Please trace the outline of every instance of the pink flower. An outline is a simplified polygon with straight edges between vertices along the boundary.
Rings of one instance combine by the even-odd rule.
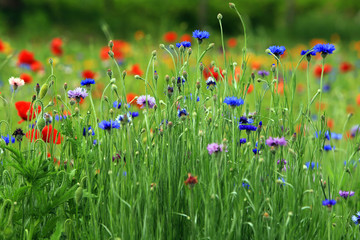
[[[23,80],[19,78],[16,78],[12,77],[8,79],[10,80],[9,81],[10,85],[11,85],[15,88],[19,87],[17,86],[21,86],[25,85],[25,84],[24,80]]]
[[[226,151],[228,150],[224,149],[224,145],[222,144],[218,145],[217,143],[211,143],[213,144],[209,144],[207,147],[207,148],[209,155],[212,155],[213,153],[224,152],[222,151],[228,152]]]

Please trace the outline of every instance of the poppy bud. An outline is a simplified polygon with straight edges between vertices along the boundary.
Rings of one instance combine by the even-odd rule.
[[[41,99],[45,97],[47,93],[49,88],[48,84],[45,83],[41,88],[40,90],[39,99]]]
[[[219,20],[222,20],[223,17],[221,13],[220,12],[217,16],[218,21]]]
[[[42,131],[43,128],[45,127],[46,123],[44,118],[40,118],[37,122],[37,124],[36,125],[39,130]]]
[[[122,76],[124,80],[127,74],[127,72],[125,70],[122,72]]]
[[[210,43],[208,47],[208,51],[209,50],[213,48],[215,44],[214,43]]]
[[[169,48],[175,51],[175,48],[173,44],[171,44],[170,43]]]
[[[82,199],[83,195],[83,189],[82,187],[78,187],[76,191],[75,192],[75,201],[76,205],[79,205]]]
[[[40,90],[40,86],[37,82],[35,89],[36,93],[39,94]]]
[[[155,57],[156,57],[157,53],[156,50],[153,50],[152,52],[152,56]]]
[[[64,83],[64,89],[66,92],[67,88],[67,83]]]
[[[32,97],[32,101],[33,103],[36,99],[36,95],[33,95]]]
[[[161,44],[159,45],[160,49],[164,49],[163,50],[165,49],[165,45],[163,44]]]
[[[229,5],[229,6],[231,9],[235,9],[235,4],[230,2]]]
[[[108,51],[108,55],[112,58],[114,57],[114,55],[113,51],[109,50],[111,51]]]
[[[80,111],[78,107],[77,106],[74,110],[75,114],[78,114]]]
[[[166,75],[165,78],[166,83],[169,84],[170,79],[169,75]]]

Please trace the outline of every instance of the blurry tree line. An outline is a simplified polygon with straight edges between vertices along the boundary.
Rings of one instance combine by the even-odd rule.
[[[223,23],[225,34],[234,35],[241,31],[240,25],[236,15],[228,6],[228,0],[183,0],[179,1],[161,0],[0,0],[0,34],[15,34],[20,33],[36,34],[57,33],[61,30],[64,34],[95,35],[102,35],[100,24],[107,23],[115,36],[123,38],[132,37],[135,31],[140,30],[156,36],[171,30],[187,32],[204,27],[208,30],[218,29],[218,22],[216,17],[219,12],[223,14]],[[335,31],[344,38],[360,37],[360,0],[237,0],[233,0],[239,10],[243,14],[252,33],[271,35],[285,35],[289,37],[305,39],[316,37],[329,38]]]

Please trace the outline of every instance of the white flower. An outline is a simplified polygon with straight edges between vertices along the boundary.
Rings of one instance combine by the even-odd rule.
[[[10,78],[9,79],[9,84],[15,87],[21,86],[25,85],[25,84],[24,80],[23,80],[19,78],[16,78],[12,77]]]

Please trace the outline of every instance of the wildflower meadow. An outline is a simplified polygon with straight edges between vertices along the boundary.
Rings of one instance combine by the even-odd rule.
[[[148,40],[143,32],[137,31],[132,41],[113,39],[111,32],[104,23],[102,29],[107,41],[81,44],[69,38],[47,38],[47,44],[21,44],[5,36],[0,36],[0,136],[0,239],[112,239],[116,240],[139,239],[359,239],[360,209],[360,119],[360,41],[341,41],[341,36],[336,35],[330,39],[314,38],[310,42],[290,43],[280,38],[268,45],[254,35],[250,37],[242,11],[233,3],[229,3],[230,14],[236,16],[237,35],[226,36],[223,19],[228,16],[220,13],[210,17],[218,22],[218,29],[195,29],[185,32],[169,31],[164,33],[159,42]]]

